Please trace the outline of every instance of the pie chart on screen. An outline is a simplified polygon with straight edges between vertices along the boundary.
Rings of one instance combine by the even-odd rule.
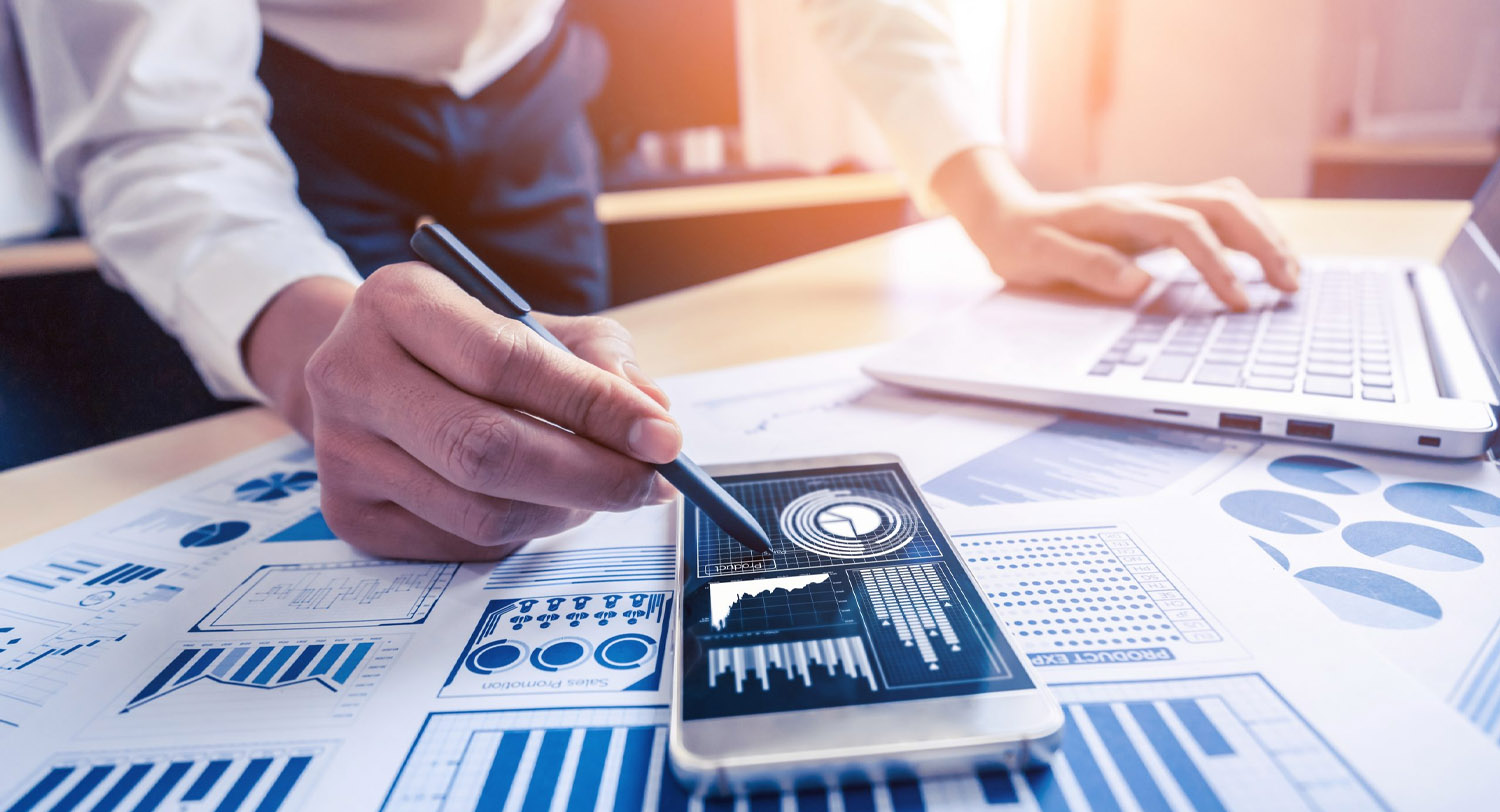
[[[1425,591],[1401,578],[1360,568],[1332,566],[1304,569],[1295,575],[1299,582],[1338,616],[1347,621],[1370,627],[1393,629],[1417,629],[1432,625],[1442,618],[1442,609],[1435,599]]]
[[[1341,520],[1336,512],[1321,502],[1303,495],[1271,490],[1248,490],[1229,494],[1221,500],[1221,507],[1231,516],[1245,523],[1268,531],[1291,534],[1312,534],[1322,532],[1337,526]]]
[[[819,528],[832,535],[845,539],[856,539],[874,532],[880,528],[884,520],[882,514],[873,508],[857,503],[843,503],[825,508],[817,513],[815,521]]]
[[[1409,482],[1391,486],[1384,493],[1384,498],[1390,505],[1410,515],[1460,526],[1487,528],[1500,527],[1500,497],[1468,487],[1444,483],[1426,482]]]
[[[1323,493],[1347,495],[1369,492],[1379,486],[1379,478],[1370,470],[1357,464],[1330,457],[1315,455],[1294,455],[1277,459],[1268,465],[1268,472],[1278,480],[1292,486]]]

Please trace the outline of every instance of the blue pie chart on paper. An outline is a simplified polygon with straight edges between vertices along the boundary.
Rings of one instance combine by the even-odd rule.
[[[483,675],[488,675],[511,668],[526,657],[527,647],[518,641],[501,639],[487,643],[471,652],[465,660],[465,667],[472,672]]]
[[[1470,569],[1482,563],[1484,558],[1480,550],[1461,537],[1435,527],[1405,522],[1381,521],[1368,521],[1351,524],[1342,531],[1343,538],[1350,547],[1366,555],[1399,565],[1434,571],[1457,571]]]
[[[235,495],[239,500],[249,502],[268,502],[285,498],[294,493],[306,491],[317,483],[317,474],[312,471],[299,471],[288,474],[276,472],[264,477],[253,479],[238,486],[235,490]]]
[[[575,666],[584,661],[590,654],[589,645],[580,638],[561,638],[537,648],[531,654],[530,661],[533,666],[544,671],[556,671]]]
[[[1388,504],[1406,513],[1423,518],[1461,526],[1487,528],[1500,527],[1500,497],[1468,487],[1443,483],[1425,482],[1411,482],[1393,485],[1383,493]]]
[[[199,527],[182,536],[179,541],[180,546],[186,548],[215,546],[242,537],[249,529],[251,525],[242,521],[226,521]]]
[[[1392,629],[1415,629],[1430,626],[1442,618],[1442,609],[1435,599],[1422,589],[1398,577],[1360,568],[1329,566],[1302,570],[1295,575],[1299,582],[1342,619],[1368,627]]]
[[[1302,495],[1272,490],[1249,490],[1229,494],[1221,500],[1221,507],[1231,516],[1243,522],[1268,531],[1291,534],[1312,534],[1322,532],[1338,525],[1341,519],[1335,511],[1317,500]]]
[[[1328,494],[1350,495],[1368,492],[1379,486],[1379,477],[1365,467],[1339,459],[1317,455],[1295,455],[1280,458],[1269,464],[1268,471],[1271,475],[1282,482],[1292,486]]]

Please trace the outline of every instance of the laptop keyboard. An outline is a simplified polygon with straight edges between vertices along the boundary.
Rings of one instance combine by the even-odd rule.
[[[1261,390],[1388,402],[1397,400],[1392,356],[1387,276],[1334,268],[1306,268],[1299,293],[1287,295],[1262,282],[1247,284],[1253,307],[1246,313],[1232,313],[1219,306],[1211,290],[1200,280],[1172,282],[1140,312],[1135,322],[1092,367],[1088,374],[1107,377],[1138,366],[1142,380]]]

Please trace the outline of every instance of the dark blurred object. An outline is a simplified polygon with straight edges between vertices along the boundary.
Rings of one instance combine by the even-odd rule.
[[[641,134],[713,126],[732,128],[740,124],[739,80],[733,0],[570,0],[567,13],[573,21],[594,28],[609,46],[609,74],[602,89],[590,108],[590,115],[607,167],[635,150],[636,140]]]
[[[129,296],[108,286],[96,273],[89,271],[0,279],[0,470],[237,408],[242,404],[216,400],[205,388],[180,346],[160,329]]]

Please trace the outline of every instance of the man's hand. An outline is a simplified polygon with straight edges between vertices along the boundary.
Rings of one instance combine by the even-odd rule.
[[[1010,284],[1033,287],[1065,283],[1122,301],[1137,298],[1149,285],[1152,277],[1134,263],[1132,257],[1158,248],[1176,248],[1191,262],[1222,301],[1238,311],[1249,306],[1247,294],[1225,259],[1225,248],[1244,251],[1261,263],[1267,283],[1286,291],[1297,290],[1299,269],[1294,258],[1250,191],[1235,178],[1187,187],[1169,187],[1145,184],[1097,188],[1073,193],[1041,194],[1032,189],[997,148],[975,148],[951,158],[935,173],[933,188],[988,259],[995,272]]]
[[[257,358],[266,378],[277,382],[296,363],[297,351],[275,352],[271,330],[308,306],[312,279],[292,286],[270,304],[246,341],[251,373],[276,404],[313,441],[318,460],[325,518],[336,533],[364,551],[384,556],[460,560],[499,558],[529,539],[556,533],[580,523],[593,510],[626,510],[667,499],[673,491],[648,465],[673,460],[681,448],[680,430],[665,409],[666,397],[636,367],[628,334],[612,320],[537,315],[578,357],[554,348],[520,323],[490,312],[439,273],[417,262],[377,270],[347,301],[335,326],[308,356],[297,386],[282,383],[283,397],[257,375]]]

